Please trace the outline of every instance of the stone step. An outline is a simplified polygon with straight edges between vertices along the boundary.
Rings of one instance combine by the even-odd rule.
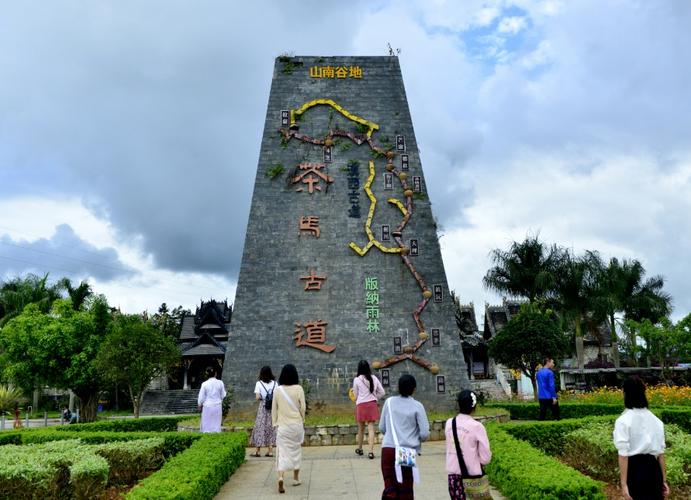
[[[143,398],[141,414],[151,415],[197,413],[197,401],[199,390],[160,390],[146,391]]]

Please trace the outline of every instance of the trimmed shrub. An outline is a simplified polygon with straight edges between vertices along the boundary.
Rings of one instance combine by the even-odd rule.
[[[16,431],[11,431],[7,432],[0,433],[0,445],[13,444],[21,444],[21,440],[22,441],[20,432]]]
[[[485,468],[492,482],[508,499],[562,500],[605,499],[601,483],[588,477],[548,456],[525,442],[517,439],[502,430],[504,426],[500,427],[490,423],[487,428],[492,450],[492,460]]]
[[[108,464],[104,458],[95,455],[92,448],[81,444],[79,440],[65,440],[42,444],[21,446],[11,445],[0,447],[0,497],[20,499],[49,498],[63,497],[68,498],[89,499],[101,496],[105,490],[108,474]]]
[[[591,476],[615,484],[619,481],[618,455],[612,440],[613,424],[601,422],[589,424],[571,432],[565,437],[565,445],[563,451],[563,460],[579,470]],[[688,472],[691,467],[691,437],[674,424],[665,425],[665,437],[667,448],[665,452],[667,479],[670,486],[681,486],[689,484],[689,476]]]
[[[579,403],[560,403],[560,415],[562,419],[580,418],[591,416],[617,415],[621,414],[624,408],[622,404],[601,404]],[[539,413],[539,403],[505,403],[498,402],[486,404],[485,407],[496,408],[502,408],[508,410],[512,420],[537,420]]]
[[[70,483],[74,498],[81,500],[89,500],[100,497],[104,493],[109,474],[109,463],[102,457],[88,453],[78,459],[69,467]]]
[[[122,432],[171,432],[177,430],[177,426],[179,421],[189,418],[189,416],[177,416],[173,417],[152,417],[132,419],[105,420],[89,423],[64,425],[55,427],[56,430],[63,431],[78,432],[85,431],[92,432],[99,431]]]
[[[161,467],[164,460],[163,451],[165,441],[161,438],[150,438],[131,441],[115,442],[94,445],[95,453],[106,459],[110,468],[108,479],[108,484],[131,484],[142,478],[148,473]]]
[[[192,444],[188,450],[170,459],[160,470],[143,480],[128,493],[126,499],[184,500],[212,499],[231,474],[245,461],[245,448],[247,444],[247,436],[244,432],[230,433],[206,434]]]
[[[574,419],[555,421],[550,421],[516,424],[505,424],[502,428],[512,436],[519,439],[526,441],[536,448],[545,452],[550,455],[559,455],[564,447],[566,434],[584,426],[591,422],[614,422],[614,416],[605,416],[603,417],[592,417],[585,419]]]
[[[673,424],[678,426],[686,432],[691,434],[691,408],[665,407],[667,408],[656,409],[652,409],[665,424]]]
[[[188,448],[195,441],[201,438],[200,433],[178,432],[89,432],[84,431],[78,432],[69,432],[62,430],[58,432],[50,428],[29,431],[17,432],[22,444],[42,443],[61,440],[78,439],[87,444],[97,444],[124,441],[140,440],[150,438],[163,438],[163,453],[165,458],[175,455]]]

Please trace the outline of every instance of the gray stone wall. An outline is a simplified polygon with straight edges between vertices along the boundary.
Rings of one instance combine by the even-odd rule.
[[[384,253],[374,247],[362,258],[348,246],[351,241],[363,247],[368,241],[365,229],[370,202],[363,189],[369,174],[368,161],[374,158],[367,143],[357,146],[348,139],[336,139],[332,149],[332,161],[322,170],[334,179],[328,186],[322,179],[319,192],[298,192],[289,175],[300,162],[323,163],[324,147],[281,138],[282,111],[296,109],[312,99],[330,98],[349,112],[381,126],[371,137],[379,146],[395,145],[397,135],[403,135],[409,162],[409,184],[415,175],[421,178],[421,193],[414,196],[414,211],[402,234],[402,241],[419,240],[419,255],[409,257],[429,287],[440,285],[443,295],[442,303],[430,300],[421,316],[430,337],[415,355],[440,366],[436,375],[409,360],[388,367],[391,385],[386,392],[394,393],[400,374],[414,374],[419,385],[415,397],[429,408],[450,408],[455,392],[467,386],[467,376],[447,282],[398,60],[394,57],[297,57],[276,60],[256,177],[222,379],[234,389],[237,408],[251,408],[253,401],[252,391],[261,365],[270,364],[277,377],[283,364],[295,363],[301,378],[310,381],[312,405],[348,405],[347,392],[360,359],[383,360],[394,355],[394,337],[402,337],[402,346],[416,342],[419,333],[411,314],[423,298],[420,287],[398,254]],[[406,203],[402,187],[394,176],[392,190],[385,189],[386,158],[375,159],[376,176],[371,189],[378,200],[371,228],[376,238],[381,241],[381,225],[388,224],[392,233],[402,219],[400,210],[385,200],[392,197]],[[355,131],[354,123],[329,106],[317,106],[305,112],[299,123],[301,133],[324,140],[330,128]],[[295,324],[313,320],[327,321],[325,344],[336,348],[329,354],[308,346],[296,347]],[[369,277],[378,278],[380,332],[367,332],[365,280]],[[362,78],[311,78],[310,67],[361,67]],[[348,165],[358,161],[360,218],[352,217],[352,196],[349,200]],[[297,230],[302,216],[319,216],[320,237]],[[305,291],[301,278],[313,271],[326,278],[319,291]],[[272,179],[266,173],[282,165],[284,172]],[[432,329],[439,329],[439,346],[432,346]],[[438,376],[444,376],[445,392],[438,392]],[[400,171],[401,155],[397,153],[393,163]],[[397,246],[393,238],[381,242],[389,247]]]

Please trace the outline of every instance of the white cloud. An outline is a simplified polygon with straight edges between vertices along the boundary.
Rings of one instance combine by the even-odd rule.
[[[497,27],[497,32],[507,34],[514,35],[524,29],[527,25],[526,18],[522,16],[511,16],[509,17],[505,17],[500,20]]]

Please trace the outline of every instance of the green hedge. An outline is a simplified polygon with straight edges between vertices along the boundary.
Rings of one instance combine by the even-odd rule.
[[[172,458],[160,470],[143,480],[126,495],[127,499],[185,500],[212,499],[234,471],[245,461],[245,448],[247,444],[247,436],[245,432],[231,433],[205,434],[189,447],[187,451]]]
[[[595,422],[584,426],[571,432],[565,436],[565,444],[562,451],[562,458],[573,467],[592,477],[606,481],[613,484],[617,484],[619,479],[618,462],[618,455],[612,439],[613,425],[607,422]],[[665,437],[667,448],[665,452],[667,479],[670,485],[674,487],[689,485],[689,475],[686,471],[691,470],[691,437],[674,424],[665,425]]]
[[[54,428],[42,428],[38,429],[19,431],[11,431],[0,435],[10,443],[17,444],[35,444],[61,440],[78,439],[87,444],[97,444],[121,441],[127,441],[151,438],[163,438],[163,453],[165,458],[175,455],[189,448],[192,443],[201,437],[200,433],[184,432],[93,432],[82,431],[71,432]]]
[[[135,418],[110,420],[105,420],[89,423],[63,425],[55,427],[56,430],[74,432],[86,431],[88,432],[101,431],[124,432],[169,432],[177,430],[178,422],[190,417],[188,416],[177,416],[173,417],[152,417],[133,419]]]
[[[498,488],[504,496],[510,499],[520,500],[533,499],[566,500],[605,499],[601,483],[588,477],[548,456],[525,442],[517,439],[502,430],[504,428],[493,424],[488,424],[487,429],[492,449],[492,460],[485,468],[492,484]]]
[[[109,467],[108,484],[132,484],[141,479],[151,472],[160,468],[164,461],[164,440],[159,437],[151,437],[151,438],[129,441],[112,442],[94,445],[95,453],[107,460]]]
[[[65,440],[54,442],[25,446],[11,445],[0,447],[0,498],[26,499],[45,498],[68,498],[87,499],[98,498],[104,493],[109,469],[107,461],[94,453],[93,447],[85,446],[78,440]]]
[[[562,419],[581,418],[591,416],[617,415],[621,414],[624,408],[619,404],[564,403],[560,403],[560,415]],[[499,402],[485,404],[484,406],[491,408],[502,408],[508,410],[512,420],[537,420],[539,413],[539,404],[530,402],[521,403]],[[548,411],[548,419],[552,416]]]
[[[534,447],[550,455],[556,455],[560,453],[564,445],[564,441],[566,434],[583,426],[591,422],[614,422],[614,416],[603,416],[601,417],[593,417],[578,419],[572,419],[556,421],[549,421],[525,423],[508,423],[503,426],[504,430],[514,437],[528,442]]]
[[[665,407],[666,408],[652,409],[653,412],[657,414],[662,421],[666,424],[673,424],[677,425],[687,433],[691,433],[691,408]]]

